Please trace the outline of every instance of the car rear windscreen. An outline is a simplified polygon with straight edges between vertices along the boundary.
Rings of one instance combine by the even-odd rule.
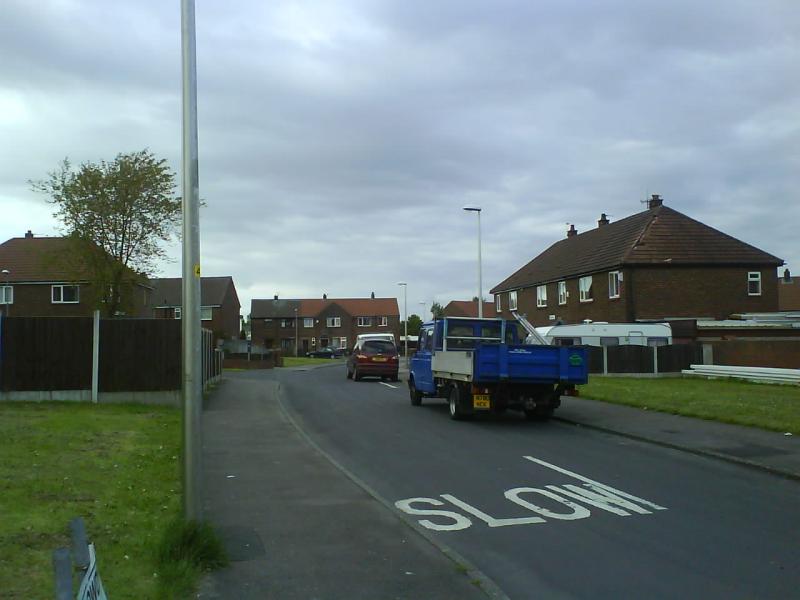
[[[363,353],[368,355],[381,354],[397,354],[395,346],[392,342],[381,340],[371,340],[364,342],[362,349]]]

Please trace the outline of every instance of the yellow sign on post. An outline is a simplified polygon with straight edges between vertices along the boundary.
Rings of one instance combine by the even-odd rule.
[[[194,275],[199,278],[201,275],[201,269],[199,264],[195,264],[194,267]]]

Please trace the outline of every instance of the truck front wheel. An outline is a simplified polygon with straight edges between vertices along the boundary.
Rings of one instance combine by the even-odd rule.
[[[420,406],[422,402],[422,393],[417,390],[415,386],[414,378],[412,376],[409,380],[409,384],[410,401],[412,406]]]
[[[448,399],[450,418],[454,420],[461,420],[466,419],[469,415],[464,409],[462,401],[462,392],[458,385],[451,385]]]

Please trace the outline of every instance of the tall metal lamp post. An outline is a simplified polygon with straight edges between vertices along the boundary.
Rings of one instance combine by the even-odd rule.
[[[8,269],[2,269],[1,273],[5,276],[5,287],[4,291],[3,298],[5,305],[5,309],[4,316],[6,317],[10,316],[10,305],[8,295],[10,272]]]
[[[404,350],[406,366],[408,367],[408,329],[407,296],[407,282],[398,282],[398,286],[403,286],[404,290],[404,311],[405,315],[404,320]]]
[[[298,350],[298,308],[294,308],[295,320],[295,357],[299,357]]]
[[[483,318],[483,312],[482,280],[481,249],[481,207],[466,206],[462,208],[465,211],[477,213],[478,221],[478,297],[477,295],[478,303],[478,318]]]

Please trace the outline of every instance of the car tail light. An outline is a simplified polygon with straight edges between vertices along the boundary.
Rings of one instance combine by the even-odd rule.
[[[393,362],[397,362],[399,359],[399,355],[394,355],[390,357],[390,361]]]
[[[356,357],[358,361],[364,361],[369,360],[369,357],[366,355],[362,354],[358,354]]]

